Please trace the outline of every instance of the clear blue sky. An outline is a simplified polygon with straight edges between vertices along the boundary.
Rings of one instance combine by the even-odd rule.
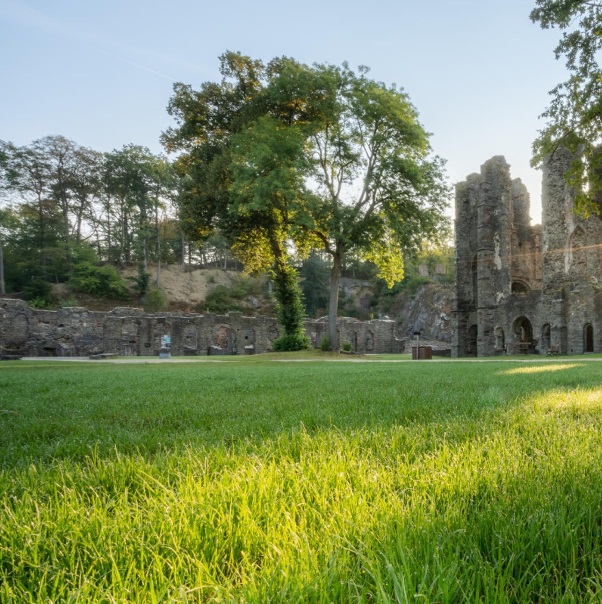
[[[418,109],[424,126],[431,132],[434,151],[447,160],[450,181],[462,180],[493,155],[504,155],[512,167],[512,176],[522,178],[532,195],[532,217],[539,219],[540,174],[529,168],[531,144],[542,123],[537,119],[548,103],[548,91],[566,76],[563,64],[554,59],[553,51],[559,32],[542,31],[527,18],[534,2],[527,0],[371,0],[308,0],[296,3],[272,0],[215,2],[203,0],[0,0],[0,138],[22,146],[49,134],[60,134],[103,152],[131,143],[148,146],[153,152],[162,152],[158,137],[172,122],[165,109],[176,80],[198,86],[202,81],[218,79],[218,56],[228,49],[266,60],[285,54],[305,63],[322,62],[370,66],[373,78],[402,86]]]

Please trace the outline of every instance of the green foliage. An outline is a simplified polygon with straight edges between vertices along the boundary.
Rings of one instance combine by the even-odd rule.
[[[355,72],[347,66],[304,65],[284,56],[266,64],[230,51],[221,57],[222,83],[205,82],[198,91],[178,83],[168,109],[179,125],[162,137],[169,151],[181,151],[177,166],[186,183],[182,206],[189,226],[202,241],[218,226],[236,246],[236,252],[249,271],[272,269],[275,275],[281,272],[282,287],[288,283],[284,266],[291,264],[287,246],[294,242],[298,255],[305,258],[313,248],[332,256],[332,293],[337,298],[341,266],[347,253],[371,260],[390,285],[403,277],[402,249],[416,249],[423,237],[435,237],[441,233],[448,193],[441,160],[430,155],[429,136],[418,120],[417,112],[404,92],[368,78],[365,67]],[[293,288],[286,294],[282,288],[279,303],[286,320],[295,322],[300,302]],[[330,306],[329,329],[332,342],[336,339],[336,298]],[[283,310],[289,299],[295,308]]]
[[[73,276],[71,280],[71,285],[78,290],[84,292],[103,297],[121,299],[127,299],[129,294],[123,280],[115,268],[110,265],[98,266],[88,261],[83,261],[74,266]]]
[[[273,348],[274,352],[285,352],[305,350],[309,349],[311,344],[310,340],[307,336],[299,334],[292,334],[290,335],[284,335],[278,338],[273,341]]]
[[[159,312],[165,310],[168,306],[168,299],[166,294],[161,288],[155,287],[150,287],[144,299],[144,310],[147,312]]]
[[[57,301],[51,292],[51,287],[48,282],[40,278],[34,278],[26,284],[23,290],[25,298],[31,306],[38,308],[44,308],[52,306]]]
[[[245,302],[250,297],[261,297],[265,295],[264,286],[262,279],[258,278],[244,276],[234,279],[230,285],[218,285],[211,289],[208,293],[205,300],[205,306],[206,310],[220,314],[224,314],[230,311],[236,311],[241,312],[245,310]],[[212,282],[210,277],[208,284]]]
[[[321,339],[319,345],[319,349],[323,352],[327,352],[332,350],[330,339],[328,335],[324,335]]]
[[[531,19],[545,29],[557,27],[564,33],[555,50],[556,58],[564,57],[571,77],[567,81],[558,85],[551,91],[552,101],[542,116],[547,122],[533,146],[534,155],[532,162],[534,166],[542,167],[547,157],[561,147],[566,149],[573,154],[572,164],[566,178],[568,182],[578,192],[575,201],[576,209],[587,217],[591,212],[599,213],[602,199],[602,159],[598,148],[602,140],[602,71],[599,62],[602,45],[602,6],[598,1],[586,2],[579,0],[536,0],[536,7],[531,13]]]
[[[303,295],[303,299],[306,311],[309,316],[314,318],[325,314],[328,307],[330,269],[324,260],[317,253],[312,253],[302,264],[299,270],[300,281],[300,285]]]
[[[225,285],[216,285],[207,295],[205,301],[205,306],[208,311],[223,314],[230,311],[242,311],[242,308],[239,303],[241,298],[234,292],[232,288]]]
[[[351,342],[347,341],[344,341],[341,348],[344,352],[351,352],[352,350],[352,346]]]
[[[274,294],[277,302],[276,311],[279,322],[283,326],[285,336],[290,336],[294,339],[296,338],[300,341],[305,337],[304,326],[305,311],[301,298],[301,292],[298,281],[298,274],[296,270],[288,266],[279,266],[281,267],[273,272]]]
[[[597,362],[383,363],[338,362],[270,363],[257,356],[224,363],[137,365],[11,363],[2,369],[0,464],[0,592],[1,602],[154,602],[161,593],[164,601],[273,602],[597,602],[602,597],[600,510],[602,506],[602,446],[599,366]]]
[[[134,276],[127,277],[127,280],[133,282],[134,286],[134,290],[137,296],[142,299],[147,295],[149,288],[151,279],[151,275],[145,270],[143,263],[139,263],[138,268],[138,274]]]

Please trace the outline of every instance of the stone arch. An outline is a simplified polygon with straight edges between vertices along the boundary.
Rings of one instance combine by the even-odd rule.
[[[466,356],[477,356],[477,346],[478,328],[476,324],[474,324],[469,327],[467,335],[466,346]]]
[[[594,332],[593,327],[591,323],[586,323],[583,328],[583,353],[589,353],[594,352]]]
[[[213,326],[211,333],[212,344],[210,348],[210,354],[236,354],[236,332],[229,324],[221,323]]]
[[[546,323],[542,326],[541,333],[540,348],[542,352],[548,352],[551,348],[551,327],[550,323]]]
[[[528,352],[534,349],[537,343],[533,338],[533,328],[530,320],[524,316],[520,316],[514,321],[512,329],[515,347],[515,352]]]
[[[581,226],[577,226],[573,231],[569,238],[568,252],[569,254],[569,265],[571,272],[581,274],[587,272],[587,243],[585,231]]]
[[[526,294],[530,291],[530,287],[528,283],[522,280],[514,280],[511,286],[511,290],[512,294]]]

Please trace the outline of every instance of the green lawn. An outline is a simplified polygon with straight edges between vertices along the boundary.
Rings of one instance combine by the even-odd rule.
[[[0,364],[0,602],[325,602],[589,602],[602,600],[602,361],[576,357],[530,362],[387,362],[387,357],[353,358],[302,354],[285,363],[261,356],[217,362],[143,364],[7,362]]]

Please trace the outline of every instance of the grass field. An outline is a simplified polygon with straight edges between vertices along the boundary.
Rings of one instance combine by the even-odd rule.
[[[143,364],[7,362],[0,364],[0,602],[141,602],[602,602],[602,363],[576,357],[535,362],[330,362],[330,357],[298,356],[293,363],[258,357],[224,362]]]

